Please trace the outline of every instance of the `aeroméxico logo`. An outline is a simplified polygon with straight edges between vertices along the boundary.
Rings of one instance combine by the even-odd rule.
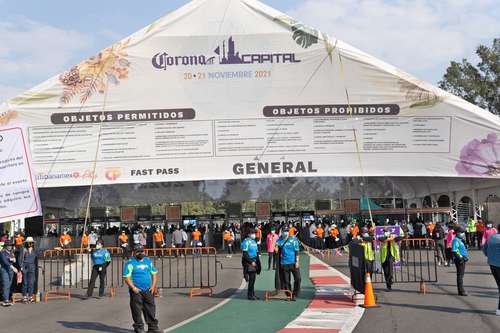
[[[240,52],[236,51],[235,42],[232,37],[229,37],[226,46],[226,41],[223,41],[222,46],[219,46],[214,50],[215,56],[197,55],[187,55],[181,56],[171,55],[166,52],[160,52],[153,56],[152,60],[152,64],[154,68],[165,70],[169,67],[176,66],[199,66],[212,65],[218,61],[219,65],[234,64],[246,64],[281,63],[298,63],[302,60],[297,59],[295,53],[258,53],[240,54]]]

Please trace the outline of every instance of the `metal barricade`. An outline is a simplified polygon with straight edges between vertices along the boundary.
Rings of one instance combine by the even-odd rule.
[[[39,267],[38,282],[39,290],[45,293],[52,290],[84,289],[88,288],[92,271],[91,249],[84,248],[80,249],[57,249],[44,251],[42,256],[38,259]],[[107,288],[115,288],[123,285],[122,277],[123,263],[123,249],[114,247],[107,248],[111,255],[111,260],[107,268],[107,272],[105,282]]]
[[[393,283],[432,283],[438,281],[437,274],[437,251],[435,241],[431,239],[422,238],[416,239],[404,239],[400,241],[400,263],[393,266]],[[375,257],[377,262],[376,266],[377,268],[373,276],[373,282],[378,283],[385,282],[383,271],[381,267],[379,251],[375,251]]]
[[[212,288],[216,286],[218,281],[218,274],[217,267],[220,263],[217,259],[217,250],[213,247],[199,247],[195,248],[174,248],[152,249],[145,249],[146,255],[150,256],[159,272],[158,281],[158,288],[163,289],[186,288]]]
[[[150,257],[158,271],[158,289],[186,288],[198,290],[209,290],[211,295],[212,289],[218,284],[218,267],[220,263],[217,259],[216,249],[212,247],[200,247],[196,248],[177,248],[145,249],[146,255]],[[91,249],[57,249],[44,251],[39,260],[39,277],[38,282],[39,290],[46,294],[51,292],[62,291],[70,294],[72,290],[88,288],[92,271]],[[114,295],[115,289],[124,286],[123,275],[124,266],[129,258],[127,253],[118,247],[107,248],[111,255],[111,260],[106,269],[105,287]],[[196,295],[191,290],[190,294]]]

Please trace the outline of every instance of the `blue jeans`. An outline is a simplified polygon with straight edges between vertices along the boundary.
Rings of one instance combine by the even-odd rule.
[[[29,266],[25,266],[23,270],[22,292],[23,296],[33,296],[34,294],[34,288],[36,275],[35,270],[35,266],[31,267]]]
[[[0,268],[0,277],[2,284],[2,295],[3,301],[7,301],[10,300],[10,292],[13,279],[13,275],[14,275],[12,270],[7,270],[3,268]]]

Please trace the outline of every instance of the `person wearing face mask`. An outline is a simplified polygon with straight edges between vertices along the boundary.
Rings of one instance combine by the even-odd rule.
[[[256,279],[256,275],[260,274],[260,270],[259,249],[258,245],[256,241],[256,235],[255,230],[250,230],[249,234],[243,241],[241,245],[242,253],[243,253],[242,258],[243,274],[245,279],[248,283],[247,296],[248,300],[256,300],[260,299],[255,295],[254,287]]]
[[[158,271],[149,258],[144,255],[144,247],[140,244],[136,244],[134,248],[134,255],[125,265],[123,272],[123,277],[129,288],[130,300],[130,305],[132,316],[134,322],[133,326],[136,333],[144,333],[144,324],[142,315],[148,326],[148,333],[160,333],[158,325],[158,321],[155,317],[156,313],[156,309],[154,295],[157,283],[157,275]]]
[[[341,246],[340,235],[340,233],[338,229],[336,224],[332,224],[329,231],[330,238],[331,248],[337,248]]]
[[[289,236],[289,230],[285,228],[280,239],[276,243],[276,251],[279,255],[279,265],[281,281],[281,288],[292,292],[292,300],[295,300],[300,291],[301,282],[301,278],[299,266],[299,240],[294,236]],[[291,275],[293,275],[294,283],[293,292],[291,285]]]
[[[38,265],[38,260],[37,255],[34,249],[35,240],[31,237],[27,237],[24,243],[24,248],[20,256],[20,261],[19,265],[21,268],[23,274],[22,285],[23,303],[34,303],[34,289],[36,277],[36,269]]]
[[[391,235],[391,229],[387,227],[384,230],[384,234],[379,238],[380,242],[380,248],[379,252],[383,270],[387,288],[387,291],[391,291],[393,282],[393,268],[395,262],[400,261],[400,257],[399,246],[397,243],[401,238],[400,236]]]
[[[111,257],[109,251],[103,248],[103,242],[100,238],[96,244],[96,249],[91,253],[92,267],[92,271],[87,292],[85,299],[91,298],[97,277],[98,275],[100,280],[99,293],[99,298],[104,296],[106,274],[108,265],[111,261]]]
[[[372,277],[374,265],[374,260],[375,260],[373,248],[373,238],[370,236],[368,228],[366,228],[366,227],[362,229],[361,239],[361,243],[360,244],[363,248],[364,252],[365,272],[370,274],[370,278]]]
[[[16,262],[15,257],[13,251],[13,244],[9,239],[4,243],[4,247],[0,253],[0,276],[2,284],[2,295],[3,301],[1,305],[5,307],[13,305],[10,299],[10,291],[13,279],[14,274],[18,273],[17,269],[14,265]]]
[[[191,244],[195,249],[202,246],[202,244],[201,240],[202,234],[198,229],[196,226],[194,230],[191,234],[191,240],[192,238]],[[195,256],[197,256],[199,255],[198,251],[194,250],[193,252]]]
[[[96,245],[98,240],[98,236],[94,229],[92,230],[89,235],[89,245],[92,249],[96,248]]]
[[[72,240],[71,236],[66,232],[68,231],[63,231],[63,232],[59,239],[59,244],[61,248],[66,248],[70,247]]]
[[[275,250],[274,252],[276,242],[279,238],[279,237],[274,226],[272,226],[271,229],[266,238],[266,244],[268,255],[268,270],[272,269],[275,270],[276,268],[276,263]],[[272,267],[271,265],[272,262]]]
[[[467,296],[463,284],[463,279],[465,271],[465,267],[466,263],[469,259],[468,252],[464,243],[465,237],[465,230],[459,226],[456,230],[456,237],[453,238],[452,242],[452,246],[451,250],[453,255],[453,259],[456,267],[458,295],[463,296]]]
[[[493,226],[491,222],[488,222],[487,221],[486,226],[482,239],[481,244],[481,248],[485,244],[490,236],[496,234],[497,232],[497,231]]]
[[[160,228],[156,228],[155,232],[153,235],[154,244],[155,248],[161,248],[165,247],[165,244],[164,235]]]

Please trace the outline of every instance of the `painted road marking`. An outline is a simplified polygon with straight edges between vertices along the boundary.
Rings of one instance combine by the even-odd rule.
[[[338,284],[345,285],[350,283],[342,278],[339,276],[335,276],[331,275],[333,276],[322,276],[312,277],[311,279],[314,285],[327,285]]]
[[[172,331],[189,323],[221,307],[227,303],[232,299],[236,297],[242,292],[246,285],[246,283],[244,279],[242,279],[242,281],[239,287],[236,291],[232,296],[227,298],[221,302],[206,310],[177,324],[168,328],[163,331],[165,333]]]
[[[316,290],[315,295],[306,310],[283,329],[277,332],[281,333],[351,333],[363,315],[364,310],[358,307],[352,301],[351,296],[353,291],[349,283],[349,278],[337,270],[323,262],[314,256],[310,256],[310,278],[314,285]]]

